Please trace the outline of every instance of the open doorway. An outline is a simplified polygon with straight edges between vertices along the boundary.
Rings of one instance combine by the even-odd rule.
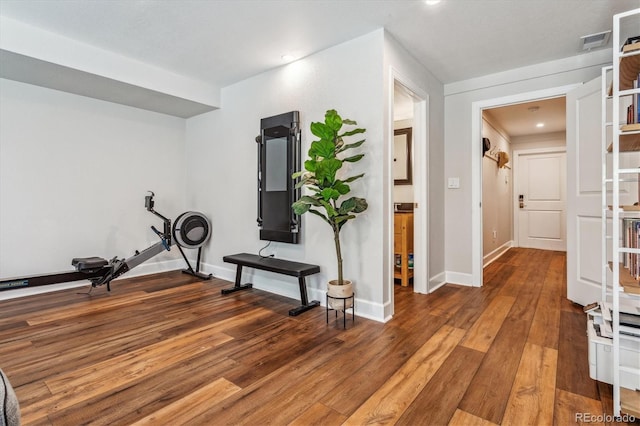
[[[512,106],[529,102],[541,102],[548,99],[563,97],[577,85],[568,85],[526,93],[475,102],[472,105],[472,134],[475,135],[470,142],[472,155],[472,205],[476,207],[472,211],[472,231],[471,235],[472,257],[472,285],[478,287],[482,286],[482,273],[484,265],[483,236],[483,193],[482,189],[483,181],[483,151],[482,147],[483,127],[483,111],[501,107]],[[513,192],[514,205],[517,202],[519,211],[519,201]],[[519,153],[512,151],[512,156]],[[525,137],[522,143],[526,143]]]
[[[394,230],[393,239],[394,265],[393,272],[394,284],[398,284],[404,287],[413,287],[414,281],[414,267],[415,263],[414,252],[414,208],[416,203],[414,193],[414,160],[412,155],[415,150],[413,134],[414,122],[414,98],[412,93],[404,86],[396,81],[394,85],[393,124],[394,135],[392,148],[393,196],[394,212],[393,216]]]
[[[564,95],[554,98],[544,99],[486,109],[482,111],[483,158],[482,163],[482,227],[483,267],[502,256],[510,247],[522,247],[552,250],[566,250],[566,104]]]
[[[394,292],[396,287],[419,293],[428,293],[428,166],[429,162],[428,149],[428,95],[419,87],[392,71],[392,89],[393,97],[390,101],[391,112],[390,116],[388,156],[389,160],[388,231],[387,261],[389,266],[388,284],[385,289],[390,303],[390,316],[394,311]],[[404,281],[402,274],[405,270]]]

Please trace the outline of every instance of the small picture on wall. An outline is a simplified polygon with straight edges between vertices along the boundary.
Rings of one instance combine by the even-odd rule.
[[[412,184],[412,170],[411,165],[412,161],[411,156],[412,134],[412,128],[394,129],[393,176],[395,185],[408,185]]]

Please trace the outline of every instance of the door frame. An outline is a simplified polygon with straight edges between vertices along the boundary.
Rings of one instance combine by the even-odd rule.
[[[429,249],[428,245],[429,237],[429,213],[428,209],[429,193],[428,177],[429,173],[429,96],[425,90],[391,66],[389,74],[388,88],[389,92],[389,109],[390,113],[388,119],[386,155],[388,160],[386,166],[388,178],[386,184],[386,197],[388,201],[384,207],[387,213],[386,228],[386,242],[383,259],[387,267],[382,269],[387,270],[384,282],[384,299],[389,301],[388,309],[385,309],[385,320],[391,319],[395,311],[393,266],[394,256],[393,244],[394,240],[394,232],[393,175],[392,168],[394,131],[393,126],[394,97],[393,93],[395,81],[399,83],[415,96],[412,137],[414,142],[413,149],[413,171],[414,203],[419,204],[414,217],[414,293],[428,293],[429,271]]]
[[[513,157],[513,191],[512,195],[513,215],[513,239],[515,247],[520,247],[519,230],[519,207],[518,190],[519,181],[518,174],[520,158],[521,155],[527,155],[561,153],[565,153],[565,178],[564,182],[565,188],[567,183],[566,164],[566,145],[564,146],[515,150],[512,151]],[[566,221],[567,198],[565,194],[565,203],[564,208]],[[566,243],[566,226],[564,238]]]
[[[483,284],[483,276],[482,215],[482,153],[480,141],[482,140],[482,111],[486,109],[564,96],[571,90],[583,84],[579,83],[511,95],[473,102],[471,106],[472,110],[472,136],[469,142],[472,158],[471,172],[472,200],[472,227],[471,231],[472,267],[472,286],[480,288]]]

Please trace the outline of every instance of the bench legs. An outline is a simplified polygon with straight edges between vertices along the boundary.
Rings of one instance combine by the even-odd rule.
[[[306,288],[305,277],[298,277],[299,284],[301,297],[301,306],[290,310],[289,313],[290,316],[296,316],[313,308],[320,305],[320,302],[315,300],[308,302],[307,292]]]
[[[306,285],[304,277],[298,277],[301,299],[301,305],[289,311],[289,316],[296,316],[313,308],[320,305],[320,302],[316,300],[309,302],[308,299]],[[225,295],[242,290],[251,289],[252,287],[252,283],[241,284],[242,265],[237,265],[236,277],[234,286],[230,288],[222,289],[220,294]]]
[[[221,294],[224,295],[232,293],[237,291],[244,290],[252,288],[252,283],[247,283],[243,285],[241,283],[242,265],[237,265],[237,269],[236,274],[235,283],[234,287],[229,288],[221,290]]]

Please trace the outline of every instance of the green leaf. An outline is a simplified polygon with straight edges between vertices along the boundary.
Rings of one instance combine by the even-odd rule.
[[[357,122],[353,120],[348,119],[344,119],[343,117],[343,124],[352,125],[357,125]]]
[[[295,189],[301,188],[304,186],[311,185],[315,183],[315,179],[309,178],[304,178],[295,184]]]
[[[300,202],[301,202],[315,206],[321,206],[321,205],[320,201],[316,198],[309,196],[303,196],[297,201]]]
[[[360,213],[366,210],[368,206],[367,202],[365,199],[357,197],[352,197],[342,202],[341,206],[339,207],[339,211],[341,214],[354,213]]]
[[[343,182],[339,180],[337,180],[333,186],[334,189],[339,192],[340,195],[344,195],[348,193],[350,191],[350,187]]]
[[[339,215],[334,218],[334,222],[338,224],[342,223],[340,222],[345,222],[345,221],[349,220],[349,216],[347,215]]]
[[[330,203],[324,200],[320,200],[320,202],[327,212],[327,217],[330,218],[335,217],[337,214],[337,212]]]
[[[325,159],[317,163],[315,172],[319,185],[323,187],[331,186],[335,179],[336,172],[342,167],[342,161],[334,158],[329,159]]]
[[[304,186],[311,186],[317,184],[314,174],[307,172],[303,172],[302,177],[300,178],[294,178],[295,186],[296,189],[300,188]]]
[[[359,154],[354,156],[348,157],[343,159],[343,161],[350,162],[356,162],[363,158],[365,154]]]
[[[350,136],[366,132],[366,129],[361,128],[357,128],[357,129],[352,130],[339,135],[341,137]]]
[[[356,208],[352,211],[355,213],[360,213],[364,211],[368,208],[368,204],[366,200],[362,198],[355,197],[356,203]]]
[[[353,211],[356,207],[356,202],[355,197],[352,197],[342,202],[342,203],[339,208],[339,213],[342,214],[346,214]]]
[[[350,177],[343,181],[343,182],[348,183],[352,182],[364,176],[364,173],[358,175]]]
[[[324,139],[320,139],[322,140],[312,142],[309,151],[309,156],[314,157],[330,158],[335,157],[335,146],[330,140]]]
[[[306,160],[304,164],[306,170],[312,173],[315,173],[317,167],[318,161],[314,160]]]
[[[300,171],[293,173],[291,176],[292,179],[296,179],[301,176],[306,172],[304,171]]]
[[[343,145],[345,146],[340,146],[339,149],[336,149],[336,152],[340,152],[344,151],[348,149],[356,148],[362,145],[366,140],[364,139],[357,142],[349,144]]]
[[[321,191],[322,196],[325,201],[329,201],[330,199],[334,199],[334,200],[340,197],[340,193],[336,190],[332,188],[326,188]]]
[[[308,204],[299,200],[292,204],[292,208],[295,214],[297,215],[301,215],[305,213],[309,210],[311,206]]]
[[[311,133],[322,139],[327,139],[331,140],[334,136],[334,131],[324,123],[318,122],[312,122],[310,126]]]
[[[342,119],[335,110],[328,110],[325,114],[325,124],[331,129],[335,132],[337,132],[342,127],[343,121]]]

